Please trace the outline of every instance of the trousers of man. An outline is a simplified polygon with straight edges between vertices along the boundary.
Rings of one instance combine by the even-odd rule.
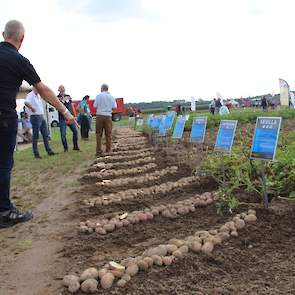
[[[16,138],[18,126],[16,117],[9,118],[5,117],[0,110],[0,212],[3,212],[12,209],[13,206],[10,200],[10,185],[11,173],[13,165],[13,155],[16,143]]]
[[[106,153],[110,153],[111,151],[112,130],[112,120],[111,116],[96,115],[96,153],[98,154],[102,154],[102,138],[103,132],[105,133],[106,143]]]
[[[60,120],[59,124],[60,126],[60,130],[61,140],[65,151],[69,150],[68,149],[68,145],[66,135],[67,131],[67,127],[69,127],[73,134],[73,147],[74,149],[78,149],[78,133],[77,128],[75,124],[67,125],[67,124],[65,120]]]
[[[34,156],[39,156],[38,143],[39,136],[39,132],[41,132],[46,152],[48,153],[52,152],[52,151],[49,144],[49,134],[47,125],[43,115],[31,115],[30,117],[30,121],[32,125],[33,134],[32,139],[32,145]]]

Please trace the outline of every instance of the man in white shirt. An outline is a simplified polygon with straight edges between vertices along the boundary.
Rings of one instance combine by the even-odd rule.
[[[36,89],[33,86],[33,89],[27,96],[25,100],[25,105],[27,109],[27,112],[30,117],[30,121],[32,125],[33,134],[32,141],[32,146],[34,155],[36,159],[42,159],[39,153],[38,146],[39,131],[41,131],[45,148],[49,156],[55,155],[51,148],[49,144],[49,137],[48,130],[46,122],[44,118],[44,110],[43,103]]]
[[[112,111],[117,108],[116,100],[108,91],[108,85],[104,84],[101,87],[101,92],[96,98],[94,103],[94,107],[96,110],[96,142],[97,140],[96,149],[96,155],[101,157],[102,153],[102,148],[101,146],[103,131],[105,132],[106,142],[106,153],[111,153],[112,129]]]

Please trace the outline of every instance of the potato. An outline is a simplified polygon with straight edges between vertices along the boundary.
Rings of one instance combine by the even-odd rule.
[[[226,225],[222,225],[219,230],[219,232],[229,232],[230,230]]]
[[[215,230],[211,230],[210,229],[209,234],[214,235],[215,235],[219,232],[218,231],[214,229]]]
[[[169,244],[172,244],[178,247],[178,248],[184,245],[185,243],[185,241],[178,239],[170,239],[169,242]]]
[[[232,221],[228,222],[224,225],[226,226],[231,230],[235,230],[236,229],[235,225],[236,224]]]
[[[153,259],[150,257],[146,257],[142,260],[145,261],[147,263],[148,267],[151,267],[153,264]]]
[[[201,251],[207,255],[211,254],[214,248],[214,246],[212,242],[207,242],[202,246]]]
[[[182,246],[178,249],[178,250],[184,254],[187,254],[189,250],[188,246],[184,245]]]
[[[249,216],[250,214],[255,215],[256,215],[256,211],[252,209],[249,209],[248,212]]]
[[[124,275],[124,269],[123,271],[117,270],[112,269],[112,270],[109,271],[115,276],[115,277],[120,278]]]
[[[146,212],[145,215],[146,213],[147,220],[152,220],[154,218],[154,214],[153,216],[152,212]]]
[[[104,226],[103,228],[107,231],[105,232],[110,232],[114,231],[115,227],[115,224],[113,223],[109,223],[105,225]]]
[[[84,281],[81,285],[81,290],[85,293],[94,293],[99,290],[97,289],[98,283],[98,281],[92,278],[90,279],[88,279]]]
[[[99,270],[98,273],[98,277],[101,279],[103,275],[104,275],[109,271],[107,269],[103,268]]]
[[[247,214],[245,213],[241,213],[240,216],[243,220],[245,218]]]
[[[81,232],[86,233],[88,232],[88,226],[84,225],[85,226],[80,226],[80,228],[79,228]]]
[[[137,265],[138,264],[132,264],[128,266],[126,270],[126,274],[130,275],[131,277],[136,275],[138,273],[139,269]]]
[[[245,222],[253,223],[251,222],[256,222],[257,218],[256,215],[252,214],[248,214],[250,215],[246,215],[245,220],[244,218]]]
[[[163,264],[167,266],[171,265],[173,261],[174,257],[175,256],[166,256],[162,258]]]
[[[236,231],[231,231],[231,234],[230,235],[234,237],[238,237],[238,232]]]
[[[220,245],[222,242],[222,238],[218,235],[214,235],[216,236],[213,236],[212,240],[211,240],[214,245]]]
[[[154,255],[151,257],[153,260],[153,262],[155,265],[162,266],[163,262],[161,257],[158,255]]]
[[[120,287],[124,287],[125,286],[127,282],[125,280],[121,279],[119,281],[118,279],[117,286]]]
[[[167,244],[166,247],[168,253],[171,254],[179,248],[175,245],[173,244]]]
[[[73,282],[71,282],[68,288],[68,291],[71,293],[76,293],[80,288],[80,283],[77,281]]]
[[[173,252],[172,255],[177,258],[183,258],[183,253],[181,251],[177,250]]]
[[[125,270],[125,266],[122,265],[115,262],[116,261],[113,261],[109,262],[110,267],[115,270],[123,271]]]
[[[122,277],[122,279],[126,281],[127,282],[131,280],[131,276],[127,274],[124,274]]]
[[[100,282],[103,289],[107,289],[111,288],[112,285],[114,281],[115,277],[111,272],[108,272],[104,275],[103,275]]]
[[[119,228],[123,227],[123,223],[120,221],[116,221],[115,224],[116,227]]]
[[[167,254],[167,249],[166,245],[158,245],[160,246],[156,247],[157,251],[157,255],[162,256],[166,256]]]
[[[79,282],[79,277],[75,275],[66,275],[65,277],[64,275],[63,281],[63,285],[67,287],[71,284],[75,282]]]
[[[141,260],[137,262],[137,264],[140,270],[144,270],[144,271],[148,269],[149,266],[147,262],[143,260]]]
[[[245,227],[245,221],[243,219],[237,218],[235,221],[235,225],[237,229],[241,229]]]
[[[195,252],[195,253],[200,251],[202,246],[200,242],[196,241],[189,243],[189,249],[194,252]]]
[[[92,267],[90,268],[89,268],[85,270],[84,271],[81,275],[80,277],[80,281],[84,281],[88,279],[98,279],[98,270],[96,268]]]
[[[95,230],[95,232],[101,235],[105,235],[106,234],[106,230],[105,229],[101,227],[97,227]]]

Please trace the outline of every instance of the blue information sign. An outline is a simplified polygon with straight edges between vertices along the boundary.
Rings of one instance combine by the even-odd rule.
[[[275,156],[281,123],[281,117],[258,117],[256,121],[256,125],[253,139],[250,159],[268,160],[274,160]]]
[[[193,119],[193,121],[191,131],[191,141],[193,141],[203,143],[205,138],[206,129],[207,121],[207,117],[197,117]]]
[[[162,119],[162,116],[154,116],[152,121],[151,128],[158,129],[159,129]]]
[[[183,135],[184,127],[185,127],[186,119],[185,117],[179,117],[176,122],[176,123],[173,133],[172,137],[175,139],[181,139]]]
[[[151,127],[153,119],[154,114],[153,116],[153,114],[149,114],[147,118],[147,123],[148,127]]]
[[[164,128],[167,129],[171,129],[173,125],[175,114],[175,112],[173,111],[169,111],[168,113],[167,111],[166,117],[164,123]]]
[[[235,134],[235,132],[237,124],[237,120],[221,120],[216,140],[215,146],[215,150],[220,151],[231,151],[232,146]]]
[[[163,116],[161,123],[159,127],[159,136],[166,136],[166,131],[167,129],[165,127],[165,122],[166,116]]]

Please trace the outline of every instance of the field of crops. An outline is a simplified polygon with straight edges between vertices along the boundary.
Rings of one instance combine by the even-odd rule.
[[[126,128],[121,128],[115,135],[114,154],[95,159],[80,177],[80,184],[75,193],[76,201],[72,218],[76,221],[76,225],[66,238],[66,244],[61,255],[69,261],[63,281],[63,294],[257,294],[292,294],[295,290],[294,274],[295,256],[290,250],[294,244],[294,209],[290,208],[285,211],[273,210],[271,214],[259,205],[248,204],[240,206],[238,210],[230,214],[219,215],[216,210],[217,186],[216,181],[195,174],[189,159],[183,157],[183,153],[202,154],[196,147],[176,146],[151,146],[143,134]]]

